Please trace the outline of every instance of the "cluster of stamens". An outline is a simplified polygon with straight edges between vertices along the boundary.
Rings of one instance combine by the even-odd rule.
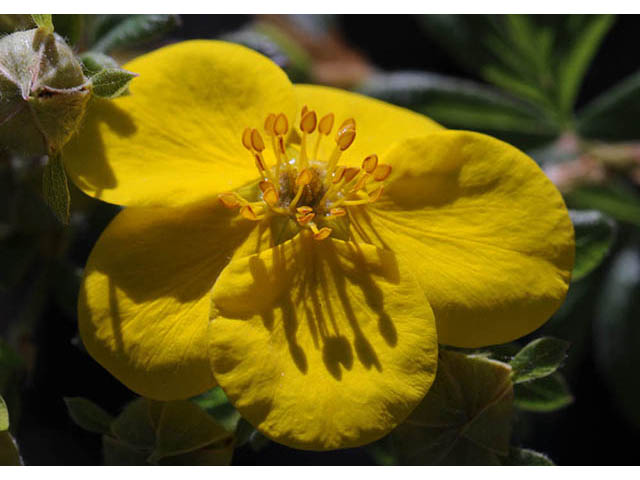
[[[356,135],[356,121],[352,118],[345,120],[338,128],[334,138],[335,146],[328,159],[324,162],[317,157],[322,139],[330,135],[334,125],[335,115],[330,113],[318,119],[317,113],[303,106],[300,118],[300,142],[299,149],[287,140],[290,133],[289,122],[285,114],[268,114],[264,124],[264,132],[270,139],[276,162],[272,167],[268,166],[263,156],[266,146],[262,136],[256,128],[246,128],[242,134],[242,144],[250,153],[262,180],[258,184],[261,194],[261,201],[250,202],[235,192],[226,192],[219,195],[221,203],[231,209],[239,208],[239,212],[244,218],[254,221],[259,221],[271,215],[284,215],[294,220],[300,228],[308,228],[315,239],[321,240],[330,236],[333,230],[331,222],[348,215],[349,207],[369,204],[379,199],[383,191],[382,183],[391,174],[391,165],[379,163],[377,154],[368,155],[362,162],[361,168],[347,167],[339,164],[340,157],[354,142]],[[308,144],[309,138],[316,131],[317,135],[312,153]]]

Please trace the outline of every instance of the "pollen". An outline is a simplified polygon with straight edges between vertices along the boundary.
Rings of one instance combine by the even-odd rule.
[[[377,154],[372,152],[363,159],[351,158],[348,163],[362,166],[358,168],[340,164],[343,155],[349,155],[349,149],[356,140],[356,119],[345,118],[334,131],[336,116],[331,112],[322,115],[305,104],[296,119],[290,119],[283,113],[268,113],[260,130],[249,125],[241,133],[241,143],[251,156],[258,172],[256,195],[250,201],[236,192],[225,192],[218,196],[220,203],[230,209],[237,209],[239,215],[250,221],[259,222],[281,216],[289,217],[300,231],[308,231],[313,239],[320,241],[330,237],[337,231],[346,231],[338,227],[341,222],[349,222],[354,209],[379,201],[384,193],[384,183],[392,172],[392,166],[381,162]],[[333,147],[320,150],[323,142],[333,142]],[[297,130],[290,135],[291,129]]]

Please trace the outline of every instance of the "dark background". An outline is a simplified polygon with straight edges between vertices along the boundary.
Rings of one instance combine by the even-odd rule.
[[[77,346],[75,319],[50,302],[41,316],[32,340],[36,350],[35,364],[22,392],[22,411],[17,439],[26,464],[90,465],[101,463],[100,437],[76,427],[70,419],[62,399],[68,396],[85,396],[115,414],[133,395]],[[525,418],[517,421],[515,432],[521,420],[530,426],[521,434],[523,446],[548,454],[559,465],[588,464],[637,464],[637,447],[640,443],[640,433],[621,417],[589,350],[580,366],[567,379],[576,400],[571,406],[551,414],[522,414]],[[337,21],[345,41],[380,68],[386,70],[426,70],[481,81],[462,70],[418,27],[416,19],[410,16],[353,15],[340,17]],[[600,49],[588,73],[578,100],[579,107],[638,68],[640,60],[637,38],[640,20],[637,16],[619,16]],[[239,448],[234,455],[234,464],[374,464],[364,448],[324,453],[296,451],[272,443],[256,453],[248,447]],[[170,39],[211,38],[233,31],[250,21],[251,17],[232,15],[184,15],[181,27],[170,35]],[[83,264],[91,247],[115,210],[103,205],[99,216],[103,221],[75,238],[71,250],[79,266]],[[591,329],[588,307],[585,312],[584,329]]]

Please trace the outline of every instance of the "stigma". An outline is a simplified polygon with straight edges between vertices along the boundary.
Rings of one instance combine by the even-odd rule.
[[[391,173],[391,166],[380,162],[377,154],[372,153],[360,161],[360,168],[342,166],[339,162],[356,139],[356,121],[352,118],[346,119],[334,129],[335,115],[330,112],[320,118],[316,112],[305,105],[301,111],[298,129],[290,128],[290,122],[284,113],[269,113],[261,129],[246,127],[241,135],[241,143],[249,153],[258,173],[256,182],[259,192],[256,201],[249,201],[237,192],[224,192],[218,196],[221,203],[229,209],[236,209],[241,216],[250,221],[258,221],[284,217],[292,222],[299,231],[307,231],[317,240],[323,240],[331,236],[342,221],[349,218],[351,209],[365,206],[378,200],[383,193],[385,181]],[[331,136],[334,144],[330,154],[324,158],[319,155],[321,142],[328,142]],[[275,163],[268,166],[263,153],[268,147],[274,152]]]

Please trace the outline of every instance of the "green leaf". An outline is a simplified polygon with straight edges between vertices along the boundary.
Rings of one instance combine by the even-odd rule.
[[[216,448],[225,448],[232,444],[233,439],[228,432],[196,404],[189,401],[178,401],[166,402],[160,416],[156,432],[155,448],[150,458],[151,462],[156,463],[161,458],[190,452],[217,443]]]
[[[577,113],[577,130],[582,137],[613,141],[637,140],[640,136],[640,124],[637,120],[640,116],[640,70],[628,77],[593,100]]]
[[[77,45],[82,38],[85,24],[85,15],[79,14],[56,14],[52,16],[56,27],[56,33],[65,39],[71,45]]]
[[[150,409],[150,404],[148,400],[143,398],[138,398],[127,405],[123,411],[111,424],[111,430],[120,442],[140,450],[148,450],[149,452],[155,447],[155,431],[152,423]]]
[[[148,465],[147,458],[148,456],[148,452],[136,449],[108,435],[103,435],[102,439],[103,447],[104,464],[110,466],[135,466]]]
[[[223,448],[212,448],[208,447],[197,450],[176,456],[172,456],[163,458],[157,463],[160,465],[188,466],[221,466],[230,464],[233,454],[233,444]]]
[[[122,95],[126,90],[133,79],[139,75],[119,68],[105,68],[94,75],[91,79],[92,85],[93,85],[92,92],[95,96],[102,98],[112,99]]]
[[[57,153],[50,156],[46,166],[43,171],[43,194],[45,201],[54,213],[60,222],[65,225],[69,225],[70,205],[70,196],[67,178],[61,154]]]
[[[10,425],[9,420],[9,415],[7,407],[4,399],[0,395],[0,432],[8,430]]]
[[[562,375],[557,372],[551,375],[527,382],[514,385],[515,400],[514,405],[517,409],[535,412],[551,412],[565,407],[569,405],[573,402],[573,397],[570,392]]]
[[[515,384],[548,376],[557,370],[566,357],[566,352],[569,347],[569,343],[565,341],[550,337],[544,337],[532,341],[516,354],[510,363],[513,370],[512,375],[512,379]]]
[[[497,89],[473,82],[426,72],[396,72],[391,74],[381,73],[372,75],[358,88],[360,92],[422,113],[450,128],[469,129],[480,131],[528,148],[546,144],[559,135],[559,127],[548,120],[545,113],[531,104],[502,93]]]
[[[504,459],[502,464],[508,466],[553,466],[555,465],[550,458],[543,454],[529,449],[511,447],[508,457]]]
[[[610,15],[587,15],[585,23],[581,27],[574,40],[569,44],[569,50],[559,64],[558,69],[559,90],[558,94],[561,107],[566,112],[572,112],[578,92],[586,71],[603,39],[613,24],[614,16]]]
[[[110,414],[94,403],[85,398],[79,397],[66,397],[64,400],[68,409],[70,416],[75,423],[82,428],[88,431],[105,434],[110,432],[111,424],[114,419]]]
[[[439,353],[438,372],[434,383],[426,396],[406,421],[392,433],[401,464],[500,464],[499,457],[508,455],[511,427],[513,385],[510,379],[511,371],[509,365],[479,356],[469,356],[455,352],[444,350]]]
[[[229,401],[221,387],[216,387],[192,399],[192,401],[210,415],[229,432],[234,432],[241,417],[238,412]]]
[[[90,77],[105,69],[119,69],[119,66],[116,60],[105,54],[98,52],[91,51],[83,53],[80,57],[83,65],[83,70],[86,76]]]
[[[117,24],[103,36],[93,45],[92,50],[100,52],[109,52],[116,49],[129,48],[135,45],[151,41],[162,36],[172,30],[179,25],[179,15],[157,14],[145,14],[143,15],[132,15],[125,18]]]
[[[596,363],[605,380],[614,400],[622,414],[637,426],[640,426],[640,377],[635,367],[640,364],[640,321],[640,301],[640,254],[636,240],[621,250],[613,262],[604,280],[602,291],[595,313],[593,327],[594,349]]]
[[[54,27],[51,14],[32,14],[33,20],[38,27],[42,29],[47,33],[54,33]]]
[[[0,33],[12,33],[19,30],[26,30],[34,27],[34,23],[32,15],[28,14],[0,14]]]
[[[568,206],[575,209],[591,209],[598,210],[612,217],[617,221],[630,223],[640,227],[640,196],[633,190],[621,184],[609,183],[610,184],[599,186],[585,186],[579,187],[565,194],[564,196]]]
[[[0,466],[18,466],[23,465],[16,442],[8,431],[0,432]]]
[[[572,275],[572,281],[577,281],[584,277],[600,265],[609,251],[615,237],[615,223],[610,217],[596,210],[579,211],[575,210],[570,210],[570,216],[574,226],[576,250],[575,263]]]

